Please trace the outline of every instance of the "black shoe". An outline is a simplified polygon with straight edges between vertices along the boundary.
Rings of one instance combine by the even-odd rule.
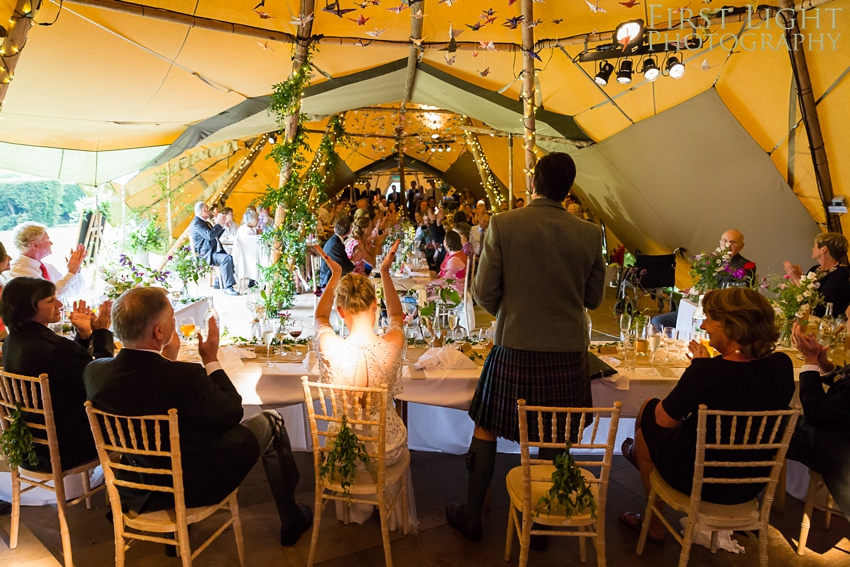
[[[221,289],[220,285],[218,280],[217,280],[213,282],[212,289],[217,289],[215,290]]]
[[[280,533],[280,542],[282,546],[289,547],[294,545],[299,539],[302,534],[312,526],[313,522],[313,511],[308,505],[299,504],[298,506],[303,515],[302,521],[294,526],[282,526]]]
[[[474,542],[481,541],[482,537],[482,527],[480,521],[469,523],[465,515],[464,506],[454,502],[450,502],[446,507],[445,513],[448,524],[459,532],[467,539]]]
[[[236,296],[240,295],[238,291],[233,288],[235,287],[232,286],[225,289],[224,292],[227,295]]]
[[[248,284],[248,288],[253,288],[258,286],[257,281],[253,280],[254,279],[249,279]]]

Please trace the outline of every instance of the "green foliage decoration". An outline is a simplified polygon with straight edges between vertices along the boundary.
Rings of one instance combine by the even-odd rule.
[[[196,284],[200,278],[210,273],[211,267],[201,256],[192,254],[190,244],[185,244],[176,251],[173,255],[168,257],[168,265],[172,273],[176,274],[184,285],[191,281]]]
[[[299,112],[300,102],[304,89],[309,86],[312,69],[311,61],[315,48],[311,45],[303,64],[284,82],[274,85],[269,112],[274,115],[281,132],[285,130],[287,116],[298,113],[298,122],[294,138],[288,141],[285,137],[272,147],[268,157],[274,159],[282,171],[288,167],[292,172],[282,187],[267,186],[266,191],[259,203],[274,215],[279,206],[286,212],[281,226],[269,228],[262,233],[264,242],[281,253],[277,262],[261,271],[261,279],[267,286],[262,296],[268,312],[275,313],[292,306],[296,291],[295,270],[306,263],[306,235],[316,232],[316,204],[326,199],[324,191],[330,174],[334,169],[338,159],[334,150],[337,141],[347,143],[344,133],[342,121],[336,116],[331,119],[328,130],[319,145],[316,156],[308,169],[306,154],[311,151],[303,127],[306,118]],[[312,191],[314,198],[308,199]]]
[[[349,490],[355,476],[358,460],[367,467],[370,459],[365,447],[348,424],[347,418],[343,413],[340,428],[335,438],[331,451],[326,454],[324,462],[319,466],[319,473],[321,477],[329,480],[338,479],[346,497],[350,495]]]
[[[583,513],[588,512],[595,521],[597,511],[595,499],[580,469],[576,464],[569,451],[571,444],[567,442],[567,450],[552,461],[556,469],[552,474],[552,485],[548,492],[538,500],[538,505],[548,513],[555,511],[563,512],[568,519],[575,512]]]
[[[158,213],[149,211],[144,220],[134,221],[131,229],[127,235],[127,248],[134,252],[147,252],[158,253],[163,251],[166,246],[166,231]],[[133,211],[138,214],[140,211]]]
[[[8,426],[0,436],[0,452],[8,461],[10,469],[16,469],[25,462],[33,466],[38,465],[38,458],[35,452],[32,431],[27,427],[19,404],[15,408],[8,411],[10,419]]]

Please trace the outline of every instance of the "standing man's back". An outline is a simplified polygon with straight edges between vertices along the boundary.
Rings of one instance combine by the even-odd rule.
[[[482,538],[481,513],[485,497],[493,475],[497,437],[515,441],[519,438],[517,400],[523,398],[530,406],[593,407],[587,364],[588,335],[584,308],[595,309],[602,303],[605,266],[601,247],[602,239],[599,227],[570,215],[561,204],[572,186],[576,173],[573,159],[565,153],[551,153],[540,160],[535,167],[533,200],[527,207],[493,217],[485,236],[482,255],[474,284],[475,298],[482,307],[497,317],[497,332],[494,346],[487,358],[469,410],[475,428],[466,461],[469,473],[467,504],[450,503],[445,510],[449,524],[475,542]],[[551,459],[558,451],[541,449],[540,459]],[[529,438],[537,440],[537,425],[529,422]]]

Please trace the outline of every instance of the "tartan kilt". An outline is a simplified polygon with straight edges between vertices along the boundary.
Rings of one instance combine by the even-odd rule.
[[[484,365],[468,414],[476,425],[499,437],[519,443],[519,428],[517,400],[523,398],[528,405],[560,407],[592,407],[592,393],[586,352],[541,352],[517,350],[495,345],[491,351]],[[530,441],[538,441],[536,414],[529,414],[528,427]],[[558,428],[558,442],[564,442],[564,415]],[[574,414],[571,431],[575,432],[581,414]],[[587,414],[586,425],[592,422],[592,414]]]

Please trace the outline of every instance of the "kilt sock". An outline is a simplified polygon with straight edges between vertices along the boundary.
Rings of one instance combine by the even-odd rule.
[[[468,487],[465,514],[468,522],[480,522],[483,506],[489,486],[492,480],[494,470],[497,441],[488,441],[473,437],[467,454],[466,461],[468,473]]]

